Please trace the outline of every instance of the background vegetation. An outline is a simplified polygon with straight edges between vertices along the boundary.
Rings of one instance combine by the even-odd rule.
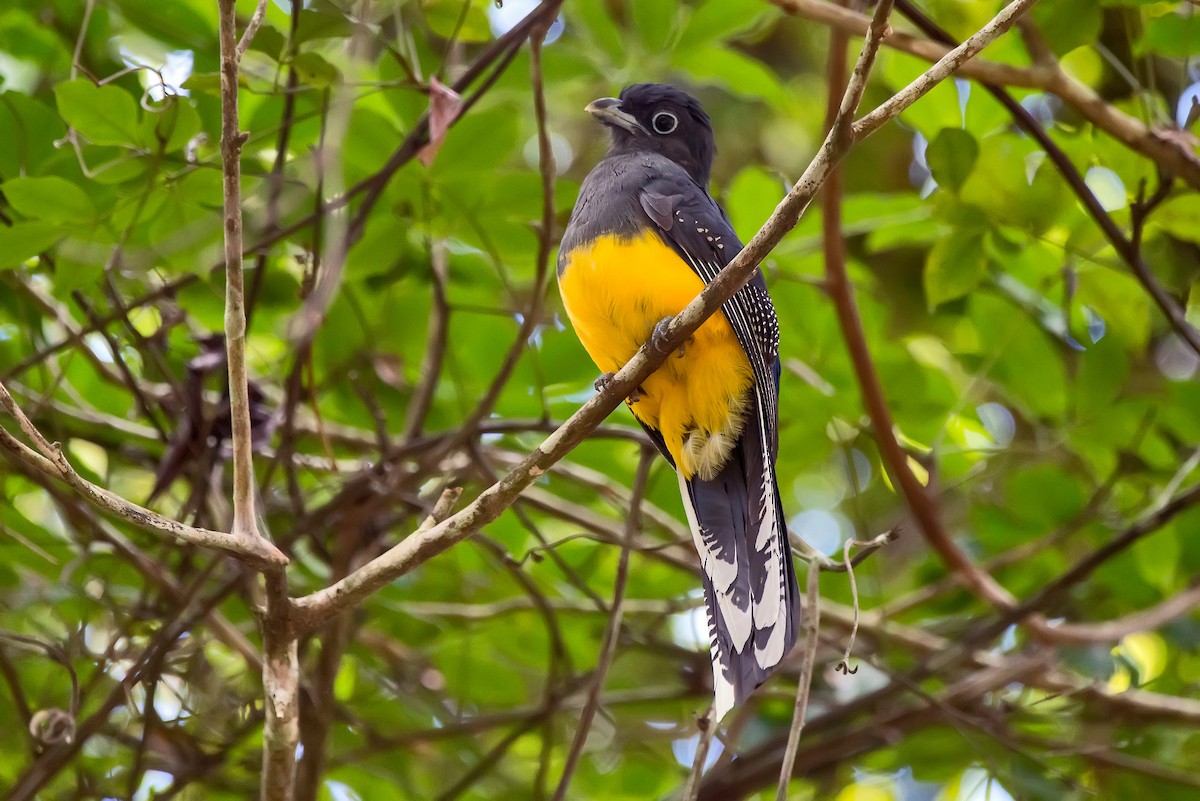
[[[0,381],[46,439],[59,442],[78,475],[57,468],[7,404],[0,445],[0,790],[10,799],[248,799],[260,791],[264,729],[263,645],[255,609],[266,602],[269,641],[283,590],[296,598],[321,589],[480,494],[593,394],[594,369],[568,327],[552,281],[553,250],[580,181],[606,144],[582,106],[635,80],[675,81],[697,92],[712,115],[719,146],[713,189],[746,239],[766,220],[822,142],[830,79],[859,41],[867,17],[819,0],[569,0],[537,6],[549,32],[539,58],[516,23],[537,4],[515,0],[271,0],[239,68],[249,393],[260,523],[291,564],[257,576],[271,554],[236,558],[149,530],[141,513],[113,514],[89,483],[201,530],[230,531],[233,484],[226,364],[218,3],[213,0],[7,0],[0,16]],[[1193,129],[1200,112],[1200,8],[1193,2],[1042,0],[1017,28],[848,155],[842,176],[763,263],[783,328],[780,476],[794,534],[840,561],[844,541],[903,531],[855,571],[861,622],[848,674],[836,670],[853,623],[849,576],[825,572],[815,676],[789,797],[843,799],[1194,798],[1200,785],[1200,584],[1200,163]],[[623,407],[475,536],[419,565],[356,606],[287,630],[299,637],[298,799],[548,799],[560,784],[581,722],[594,712],[566,798],[677,798],[695,761],[704,764],[701,799],[774,798],[804,650],[708,741],[696,723],[711,695],[695,561],[670,469],[661,459],[638,471],[645,440]],[[899,1],[862,105],[872,108],[926,69],[942,35],[964,39],[1001,8],[995,0]],[[238,0],[239,34],[255,14],[254,0]],[[612,665],[596,671],[612,620]]]

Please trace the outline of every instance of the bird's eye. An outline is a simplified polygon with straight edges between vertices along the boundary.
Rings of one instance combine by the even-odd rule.
[[[661,111],[655,114],[652,119],[652,126],[655,132],[662,135],[670,134],[677,128],[678,121],[675,115],[669,112]]]

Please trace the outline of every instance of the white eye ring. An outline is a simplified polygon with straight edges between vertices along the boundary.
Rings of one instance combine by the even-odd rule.
[[[675,115],[669,112],[663,111],[655,113],[652,119],[652,126],[655,132],[661,135],[666,135],[671,133],[678,127],[678,121]]]

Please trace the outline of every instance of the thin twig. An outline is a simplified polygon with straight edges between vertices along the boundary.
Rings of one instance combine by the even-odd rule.
[[[222,123],[221,147],[223,179],[226,283],[224,328],[226,340],[232,431],[234,486],[232,535],[257,538],[258,532],[256,516],[248,386],[245,358],[246,321],[245,317],[242,248],[242,220],[240,174],[241,149],[247,135],[240,131],[238,117],[238,60],[236,40],[236,0],[219,0],[220,21]]]
[[[824,572],[847,572],[860,565],[873,554],[900,537],[901,529],[897,527],[880,534],[870,540],[852,540],[848,541],[857,552],[846,561],[836,561],[813,548],[793,533],[792,538],[793,552],[803,560],[816,565]],[[797,542],[801,547],[797,548]]]
[[[815,665],[820,619],[819,570],[810,564],[807,577],[805,620],[806,635],[803,656],[803,661],[791,726],[781,765],[776,801],[787,801],[789,784],[792,776],[801,735],[804,728]]]
[[[713,708],[711,707],[696,721],[700,731],[692,766],[681,796],[681,801],[695,801],[700,790],[701,784],[700,780],[703,774],[709,751],[718,726],[713,719]]]
[[[41,453],[29,447],[0,426],[0,447],[22,463],[43,474],[64,482],[71,487],[92,506],[110,512],[143,530],[155,533],[165,533],[179,540],[226,553],[259,570],[287,565],[288,559],[268,542],[259,538],[247,539],[184,524],[137,505],[81,477],[73,468],[57,446],[49,444],[22,412],[4,386],[0,382],[0,405],[16,419],[21,428],[38,446]]]
[[[1159,529],[1178,515],[1200,504],[1200,483],[1177,495],[1169,503],[1154,506],[1154,511],[1146,515],[1105,544],[1081,559],[1057,578],[1043,585],[1040,590],[1005,614],[988,628],[997,633],[1010,624],[1024,619],[1038,610],[1048,610],[1073,586],[1087,578],[1105,562],[1130,547],[1142,538]],[[1082,642],[1105,641],[1109,639],[1102,624],[1074,624],[1063,632],[1057,627],[1046,626],[1049,638],[1061,637],[1066,642]],[[1091,638],[1089,629],[1096,625],[1101,633],[1095,640]],[[1154,614],[1156,618],[1162,615],[1160,611]]]
[[[843,556],[843,563],[847,565],[847,574],[849,581],[852,601],[853,619],[841,662],[836,668],[842,672],[851,674],[857,672],[857,666],[852,671],[849,666],[849,662],[859,627],[860,606],[856,578],[850,558],[850,550],[855,545],[855,540],[847,540],[844,545]]]
[[[1025,12],[1039,0],[1016,0],[1004,8],[989,22],[973,35],[951,50],[928,70],[871,112],[855,122],[853,126],[855,138],[860,139],[868,135],[899,114],[902,109],[929,92],[939,83],[957,71],[960,66],[972,58],[998,36],[1008,31]]]
[[[241,37],[237,46],[237,56],[239,61],[244,55],[258,31],[265,17],[268,0],[258,0],[258,4]]]
[[[441,239],[434,239],[430,244],[430,271],[433,305],[429,320],[426,349],[421,365],[419,382],[407,408],[403,437],[407,441],[411,441],[421,435],[424,423],[436,393],[440,378],[445,355],[451,310],[447,299],[447,287],[449,272],[448,245]]]
[[[542,194],[542,214],[538,232],[538,247],[535,261],[536,271],[531,294],[515,339],[505,356],[491,383],[476,407],[461,426],[462,435],[469,437],[480,421],[489,416],[517,366],[521,357],[529,347],[529,340],[540,324],[543,301],[549,276],[550,257],[553,251],[555,214],[554,185],[556,166],[548,129],[544,79],[542,64],[542,39],[545,34],[545,26],[531,34],[530,45],[532,88],[537,135]]]
[[[1193,187],[1200,189],[1200,159],[1179,143],[1159,133],[1100,97],[1092,88],[1065,73],[1058,64],[1053,67],[1021,66],[978,59],[974,59],[960,66],[962,76],[996,87],[1007,86],[1041,90],[1057,96],[1083,118],[1139,154],[1155,162],[1169,173],[1179,177]],[[840,7],[824,0],[769,0],[785,12],[860,36],[867,32],[870,17],[856,11]],[[886,46],[932,62],[946,55],[947,48],[943,43],[897,31],[884,41]],[[904,3],[897,6],[907,14]]]
[[[653,449],[643,447],[636,474],[631,504],[617,569],[611,610],[600,653],[585,703],[580,716],[580,722],[573,739],[553,801],[563,801],[584,746],[598,707],[605,676],[615,654],[623,616],[623,605],[628,575],[630,546],[640,530],[641,522],[641,501],[645,493],[650,471],[657,454]]]
[[[775,801],[787,801],[787,786],[792,780],[792,770],[796,762],[796,753],[800,746],[800,735],[804,730],[804,720],[809,710],[809,695],[812,690],[812,676],[817,659],[817,633],[821,631],[821,573],[814,565],[810,565],[804,613],[804,661],[800,670],[800,681],[796,688],[796,706],[792,712],[792,728],[787,734],[787,743],[779,770],[779,789],[775,791]]]

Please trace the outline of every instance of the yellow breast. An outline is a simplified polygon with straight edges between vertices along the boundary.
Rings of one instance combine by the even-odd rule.
[[[560,290],[569,319],[585,349],[602,373],[619,369],[651,335],[656,322],[679,313],[704,287],[701,278],[652,231],[636,237],[603,236],[568,253],[559,276]],[[642,398],[630,407],[637,419],[661,432],[667,447],[684,477],[712,478],[724,463],[742,430],[745,405],[753,378],[751,367],[726,317],[718,312],[698,329],[682,357],[672,354],[663,366],[642,384]]]

